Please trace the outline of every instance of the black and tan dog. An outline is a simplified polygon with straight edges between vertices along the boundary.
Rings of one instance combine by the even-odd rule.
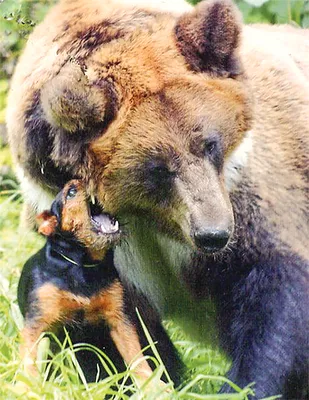
[[[53,331],[63,335],[63,325],[67,328],[73,343],[79,342],[92,344],[103,350],[112,360],[118,370],[124,370],[124,361],[129,364],[136,359],[134,370],[138,379],[142,381],[151,375],[152,370],[141,354],[141,345],[147,345],[136,315],[134,301],[130,298],[129,289],[125,289],[120,280],[114,264],[112,247],[119,241],[121,235],[118,221],[102,211],[101,207],[89,201],[84,184],[78,180],[71,180],[57,196],[50,210],[39,215],[39,232],[47,237],[47,242],[41,250],[27,261],[22,272],[18,288],[18,302],[22,313],[25,317],[25,326],[22,332],[22,352],[28,369],[34,374],[38,339],[43,332]],[[147,304],[143,304],[143,315],[148,307],[146,318],[150,323],[151,332],[159,342],[159,346],[168,347],[169,353],[172,346],[154,311],[149,308]],[[92,352],[78,351],[77,358],[88,381],[93,381],[98,378],[98,360]],[[99,376],[103,377],[106,372],[100,371]]]

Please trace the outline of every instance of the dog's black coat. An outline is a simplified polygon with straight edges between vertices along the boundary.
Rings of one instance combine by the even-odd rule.
[[[112,284],[119,280],[119,276],[115,268],[113,249],[108,250],[104,259],[94,266],[86,267],[85,264],[94,264],[87,254],[86,248],[82,245],[71,235],[58,230],[56,234],[47,238],[47,244],[25,263],[18,286],[18,304],[23,315],[30,323],[39,311],[37,306],[39,300],[36,295],[37,289],[48,283],[61,290],[85,297],[90,297],[105,289],[110,288]],[[136,313],[137,308],[152,338],[155,342],[161,357],[175,385],[179,385],[182,372],[182,364],[174,347],[162,325],[159,317],[150,305],[146,298],[136,297],[134,287],[123,287],[123,309],[126,316],[137,331],[142,349],[149,345]],[[126,367],[122,358],[110,335],[109,327],[104,321],[94,324],[84,320],[83,310],[80,310],[74,319],[74,323],[68,323],[64,325],[70,336],[72,343],[87,343],[95,346],[102,350],[112,361],[118,371],[124,371]],[[77,358],[82,368],[87,381],[91,382],[105,377],[106,373],[100,365],[100,374],[97,369],[98,357],[92,352],[83,350],[76,353]],[[62,209],[61,198],[59,193],[52,206],[51,210],[60,222]],[[64,337],[64,329],[57,329],[57,335],[61,341]],[[151,349],[147,349],[144,354],[153,356]]]

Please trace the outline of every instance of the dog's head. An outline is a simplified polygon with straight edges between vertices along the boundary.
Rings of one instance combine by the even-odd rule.
[[[58,194],[52,204],[51,209],[40,214],[37,218],[40,233],[46,236],[50,236],[58,233],[66,237],[73,237],[92,252],[100,252],[114,244],[120,239],[120,230],[118,221],[110,215],[103,212],[102,208],[95,200],[90,198],[87,192],[86,185],[80,180],[70,180]]]

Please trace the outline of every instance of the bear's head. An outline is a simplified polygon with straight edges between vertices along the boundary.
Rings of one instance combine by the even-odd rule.
[[[239,55],[241,24],[238,12],[229,0],[201,2],[193,11],[176,18],[164,13],[140,16],[144,23],[116,38],[85,56],[77,51],[56,76],[45,84],[40,93],[40,106],[47,122],[52,128],[54,141],[52,158],[56,165],[63,165],[75,175],[86,179],[107,211],[122,217],[133,215],[147,220],[161,231],[207,252],[218,251],[226,246],[234,228],[233,211],[229,198],[227,164],[237,149],[243,142],[251,123],[251,102],[246,80]]]

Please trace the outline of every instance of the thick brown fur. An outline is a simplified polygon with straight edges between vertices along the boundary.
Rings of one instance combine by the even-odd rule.
[[[32,35],[16,70],[9,99],[7,120],[11,147],[27,201],[42,209],[56,190],[73,177],[84,178],[106,210],[128,221],[128,248],[124,245],[118,252],[121,274],[136,285],[162,313],[194,325],[194,330],[205,334],[208,324],[196,315],[207,315],[202,303],[195,303],[195,299],[211,293],[218,310],[221,342],[234,361],[230,377],[243,386],[255,380],[258,398],[283,392],[289,398],[292,389],[284,391],[294,370],[304,370],[305,334],[308,330],[308,242],[308,164],[309,90],[308,31],[290,27],[242,26],[238,11],[230,1],[211,0],[182,15],[142,6],[134,7],[121,2],[106,1],[62,0],[49,14]],[[214,255],[203,245],[213,233],[222,237],[210,240],[223,250]],[[277,346],[281,349],[289,362],[281,363]],[[281,306],[287,313],[279,319]],[[265,359],[269,360],[267,367],[262,367]]]
[[[42,88],[42,97],[46,93],[48,84],[57,92],[57,82],[61,82],[59,76],[70,68],[74,71],[82,64],[90,85],[95,86],[91,96],[98,96],[95,105],[103,108],[106,101],[104,89],[100,98],[97,89],[98,82],[111,83],[117,93],[117,100],[121,107],[107,132],[91,144],[81,160],[74,148],[64,149],[66,145],[58,141],[62,135],[56,136],[52,158],[54,164],[72,175],[85,176],[99,192],[101,183],[105,183],[110,189],[113,208],[118,209],[117,200],[124,189],[118,185],[108,185],[115,173],[119,175],[121,170],[128,174],[138,160],[134,153],[142,146],[153,151],[166,140],[168,145],[171,140],[179,140],[179,146],[183,149],[183,140],[166,132],[164,118],[173,128],[174,118],[166,115],[160,92],[172,92],[171,97],[176,100],[179,115],[188,115],[188,121],[182,132],[191,132],[196,120],[193,114],[211,115],[214,121],[219,121],[228,142],[233,138],[234,144],[224,141],[228,154],[240,138],[229,135],[230,123],[234,118],[228,115],[229,110],[239,116],[248,115],[249,101],[246,97],[245,84],[250,86],[255,97],[254,142],[254,158],[250,163],[250,175],[254,174],[254,181],[263,183],[259,189],[262,198],[269,197],[269,202],[280,209],[272,218],[279,219],[272,225],[305,226],[301,214],[292,215],[300,220],[295,224],[290,223],[288,210],[294,194],[288,190],[290,173],[289,169],[293,168],[293,186],[298,187],[299,210],[304,210],[306,202],[301,190],[305,185],[302,171],[306,164],[306,150],[298,148],[299,134],[304,143],[309,144],[306,136],[307,120],[308,84],[303,73],[306,69],[306,43],[300,39],[307,33],[296,29],[288,28],[289,38],[282,28],[245,27],[241,51],[246,73],[250,79],[243,84],[230,80],[205,79],[206,75],[190,74],[187,69],[185,59],[178,53],[174,37],[175,19],[164,13],[136,11],[112,4],[108,6],[97,3],[69,2],[63,1],[48,16],[45,23],[50,29],[47,35],[43,24],[36,29],[18,67],[13,81],[8,114],[8,127],[12,151],[17,164],[22,167],[27,181],[31,180],[32,171],[29,165],[32,152],[26,145],[25,115],[33,105],[33,95]],[[84,53],[83,46],[90,48],[80,32],[87,31],[97,23],[106,21],[114,29],[126,31],[125,39],[102,40],[101,46],[95,46],[95,51]],[[282,170],[278,177],[291,201],[279,202],[280,194],[273,190],[272,178],[268,171],[270,166],[265,164],[263,148],[257,144],[270,141],[277,147],[276,157],[271,160],[272,169]],[[85,115],[85,120],[77,118],[75,124],[85,124],[88,118],[83,103],[77,102],[73,115]],[[236,121],[241,133],[250,128],[247,117],[242,121]],[[295,239],[295,244],[303,241],[304,235],[298,238],[300,230],[287,234]],[[63,124],[69,118],[65,107],[59,116],[63,115]],[[144,123],[144,113],[153,114],[153,124],[149,118]],[[45,185],[43,158],[40,178]],[[290,127],[290,115],[299,115]],[[36,205],[41,201],[31,196],[29,200]],[[80,90],[78,84],[72,84],[71,91]],[[297,40],[297,54],[292,50]],[[101,31],[99,26],[98,36],[105,35]],[[272,208],[265,204],[265,212]],[[280,228],[279,235],[284,236],[284,231]],[[207,102],[199,100],[204,95]],[[178,24],[185,24],[183,17]],[[61,178],[56,179],[60,186]],[[140,110],[136,107],[142,102]],[[65,52],[61,50],[65,43]],[[287,56],[286,48],[290,48]],[[50,79],[57,76],[56,81]]]

